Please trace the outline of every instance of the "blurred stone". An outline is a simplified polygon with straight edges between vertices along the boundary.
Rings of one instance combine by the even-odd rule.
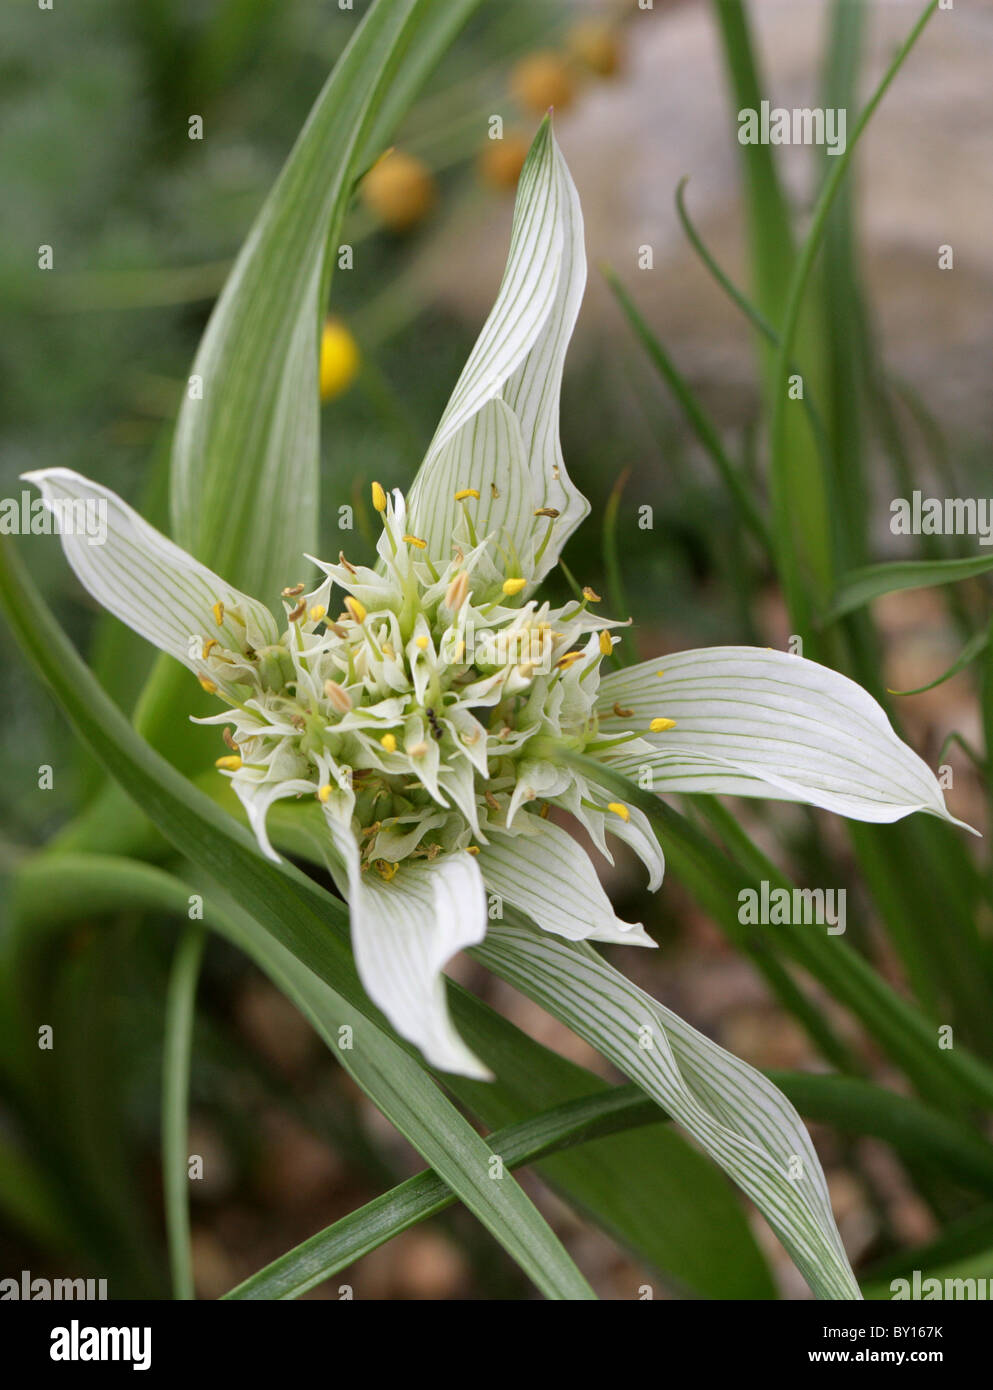
[[[287,998],[263,979],[251,979],[239,992],[235,1005],[236,1018],[243,1033],[258,1051],[287,1076],[297,1075],[319,1052],[322,1046],[312,1027]]]

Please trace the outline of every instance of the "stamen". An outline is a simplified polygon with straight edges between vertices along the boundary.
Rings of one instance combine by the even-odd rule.
[[[295,622],[301,618],[306,611],[306,601],[302,599],[288,615],[288,621]]]
[[[605,631],[601,631],[599,635],[599,648],[601,655],[606,656],[611,655],[613,648],[613,643],[609,633]]]
[[[285,587],[282,591],[282,596],[287,598],[292,597],[296,597],[304,591],[305,587],[305,583],[301,582],[291,586]]]
[[[493,500],[499,500],[501,495],[500,491],[495,483],[491,481],[491,495]]]
[[[243,765],[241,756],[236,755],[226,755],[215,760],[215,767],[220,770],[231,771],[238,771]]]
[[[215,682],[205,677],[197,677],[201,686],[206,692],[212,694],[217,693],[218,687]]]
[[[364,621],[367,615],[367,611],[364,605],[350,594],[344,601],[345,607],[352,618],[356,623],[361,625]]]
[[[372,499],[372,503],[375,510],[380,513],[384,513],[387,508],[387,498],[384,490],[378,481],[373,481],[371,487]]]
[[[239,750],[239,746],[233,738],[230,727],[226,726],[222,732],[222,738],[226,745],[236,754]]]
[[[583,586],[582,593],[583,598],[592,603],[597,603],[601,601],[601,596],[594,591],[590,586]]]
[[[378,859],[372,864],[376,871],[383,880],[388,882],[393,879],[398,871],[399,865],[398,863],[386,861],[385,859]]]
[[[479,846],[474,845],[470,845],[466,847],[466,852],[470,854],[475,856],[479,854],[480,850]]]
[[[339,683],[329,678],[324,685],[324,693],[331,706],[340,714],[345,714],[352,709],[353,703],[347,691]]]
[[[380,739],[381,745],[387,753],[392,753],[396,752],[397,746],[397,741],[395,736],[391,733],[386,733]]]
[[[332,794],[333,788],[331,784],[324,784],[317,790],[317,797],[321,804],[325,804],[329,799]]]
[[[515,596],[521,592],[526,586],[528,582],[526,578],[516,577],[512,577],[505,580],[502,586],[502,591],[504,595],[511,596]]]
[[[395,650],[389,641],[385,641],[381,643],[381,649],[384,655],[395,660],[396,656]]]
[[[212,607],[212,611],[217,627],[222,626],[224,619],[224,605],[222,601],[217,601]]]
[[[415,644],[421,652],[426,651],[429,645],[429,641],[428,637],[422,634],[415,639]]]
[[[663,732],[676,726],[676,720],[669,718],[660,717],[653,719],[650,723],[649,728],[651,732],[656,733]]]
[[[465,488],[455,492],[454,496],[454,500],[461,502],[469,498],[480,499],[480,494],[478,490],[473,488]]]
[[[444,603],[451,612],[457,612],[464,602],[468,595],[468,575],[465,570],[459,570],[453,577],[446,591]]]
[[[633,717],[634,713],[633,709],[622,707],[619,702],[615,702],[612,707],[613,713],[618,717],[624,719]]]
[[[550,803],[544,802],[538,814],[540,819],[548,819],[550,812]]]
[[[607,810],[614,813],[626,822],[630,821],[630,812],[627,806],[617,802],[608,803]]]
[[[499,812],[501,808],[499,802],[491,791],[486,790],[484,794],[485,800],[492,810]]]
[[[405,543],[410,544],[421,550],[426,550],[427,546],[426,541],[421,538],[406,533],[402,538]]]
[[[535,509],[533,514],[537,517],[546,517],[554,519],[560,516],[560,512],[558,509],[547,507]]]
[[[429,746],[426,742],[421,741],[406,749],[409,756],[417,758],[423,756],[427,753]]]
[[[212,638],[204,640],[202,648],[202,659],[207,659],[213,647],[219,645],[218,640]]]
[[[325,617],[327,610],[323,605],[315,605],[310,608],[308,615],[310,620],[316,623],[320,621]]]
[[[339,563],[341,564],[353,575],[357,573],[355,567],[348,561],[344,555],[343,550],[339,551]]]
[[[574,650],[565,653],[556,663],[556,669],[567,670],[576,662],[584,657],[585,653],[580,650]]]

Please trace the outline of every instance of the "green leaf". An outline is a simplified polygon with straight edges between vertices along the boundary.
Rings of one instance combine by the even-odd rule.
[[[392,123],[478,0],[375,0],[331,74],[250,233],[215,308],[190,373],[202,382],[202,397],[188,390],[177,422],[172,465],[172,518],[179,544],[238,586],[263,597],[295,579],[304,553],[316,550],[319,494],[319,327],[343,218],[356,181],[374,151],[370,141],[385,138],[384,114]]]
[[[993,1197],[993,1146],[973,1130],[913,1098],[894,1093],[862,1080],[842,1076],[788,1072],[769,1072],[770,1077],[805,1117],[834,1127],[844,1133],[868,1135],[884,1140],[901,1156],[934,1172],[937,1176]]]
[[[279,1257],[224,1296],[229,1299],[280,1299],[295,1298],[405,1230],[453,1204],[453,1194],[434,1172],[422,1172],[368,1203]],[[487,1143],[511,1169],[574,1144],[635,1125],[657,1123],[665,1117],[637,1086],[624,1086],[571,1102],[488,1136]]]
[[[829,624],[884,595],[901,590],[932,587],[969,579],[993,571],[993,556],[960,559],[886,562],[854,570],[843,579],[823,620],[824,624]]]
[[[192,1300],[195,1296],[189,1211],[188,1134],[189,1085],[196,993],[205,939],[203,928],[194,923],[186,923],[176,947],[166,997],[165,1036],[163,1048],[162,1137],[163,1184],[173,1295],[176,1300]]]
[[[906,696],[920,694],[938,687],[965,669],[974,659],[985,651],[993,635],[993,623],[989,627],[976,633],[965,645],[957,658],[947,670],[930,682],[920,687],[907,690],[889,690],[889,694],[897,696]]]

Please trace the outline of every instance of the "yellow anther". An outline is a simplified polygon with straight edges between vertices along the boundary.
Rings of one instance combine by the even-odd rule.
[[[591,587],[585,586],[582,590],[582,597],[588,601],[586,602],[596,603],[601,601],[601,596],[594,591]]]
[[[217,601],[212,607],[212,612],[217,626],[219,627],[223,624],[225,608],[222,601]]]
[[[469,498],[479,499],[480,495],[478,490],[474,488],[465,488],[455,492],[453,499],[460,502]]]
[[[205,677],[198,677],[201,687],[208,693],[213,694],[217,692],[218,688],[217,684],[213,681]]]
[[[525,578],[513,577],[505,580],[502,586],[502,592],[508,596],[514,596],[518,594],[526,587],[527,581]]]
[[[578,650],[574,650],[565,653],[556,663],[556,668],[564,670],[568,669],[576,662],[583,658],[584,653]]]
[[[385,491],[378,481],[373,481],[371,488],[373,506],[376,511],[381,513],[386,511],[387,506],[387,499]]]
[[[215,767],[221,770],[236,772],[243,766],[241,757],[237,755],[226,755],[215,760]]]
[[[392,644],[388,641],[381,642],[381,649],[384,655],[391,659],[395,659],[396,654]]]
[[[311,621],[316,623],[322,620],[326,614],[326,608],[322,605],[315,605],[310,608],[308,615]]]
[[[391,733],[387,733],[382,736],[380,740],[381,745],[387,753],[392,753],[396,752],[397,746],[397,741],[395,736]]]
[[[613,649],[613,643],[609,633],[605,631],[601,631],[599,635],[599,648],[601,655],[605,656],[610,655]]]
[[[402,537],[403,542],[412,545],[421,550],[424,550],[428,547],[426,541],[413,535],[407,534]]]
[[[350,595],[344,599],[345,608],[354,621],[359,624],[363,623],[367,615],[367,611],[364,605],[357,599]]]
[[[630,812],[627,806],[617,802],[612,802],[607,805],[607,810],[614,813],[627,823],[630,819]]]
[[[390,862],[383,859],[377,859],[373,865],[376,871],[384,881],[391,881],[398,871],[399,865],[395,862]]]
[[[207,659],[213,647],[219,645],[217,639],[208,639],[203,642],[202,651],[202,659]]]
[[[459,640],[453,652],[454,659],[456,662],[460,662],[465,652],[465,643],[463,640]]]
[[[651,721],[649,727],[650,731],[654,733],[659,733],[675,727],[676,721],[670,718],[658,717]]]
[[[317,799],[324,805],[329,799],[333,790],[331,784],[324,784],[317,790]]]
[[[429,645],[429,641],[428,637],[424,635],[420,635],[415,640],[415,644],[421,652],[426,651]]]
[[[543,819],[547,819],[550,813],[550,803],[544,802],[539,812],[539,817]]]
[[[478,855],[480,852],[479,846],[474,845],[470,845],[466,847],[466,852],[472,855]]]
[[[660,670],[656,672],[656,678],[662,678],[665,674],[665,670]]]

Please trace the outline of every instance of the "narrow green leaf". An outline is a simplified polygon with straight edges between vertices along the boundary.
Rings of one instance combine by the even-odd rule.
[[[421,1172],[283,1254],[224,1296],[229,1299],[293,1299],[405,1230],[451,1205],[455,1196],[434,1172]],[[636,1086],[623,1086],[574,1101],[489,1135],[486,1142],[509,1169],[527,1164],[572,1145],[638,1125],[658,1123],[665,1118],[657,1105]]]
[[[993,556],[979,556],[960,559],[899,561],[882,563],[854,570],[843,579],[823,620],[825,626],[884,595],[901,590],[934,587],[972,578],[993,571]]]
[[[316,550],[319,489],[319,325],[341,226],[356,179],[373,152],[369,141],[385,137],[384,115],[394,121],[477,0],[375,0],[331,74],[242,249],[214,311],[192,367],[191,382],[177,422],[172,465],[172,517],[178,542],[236,586],[263,597],[294,579],[303,554]]]
[[[973,1130],[913,1098],[900,1095],[865,1081],[843,1076],[774,1071],[767,1073],[805,1117],[847,1133],[873,1136],[889,1143],[898,1154],[916,1164],[923,1164],[942,1177],[988,1196],[993,1195],[993,1146]]]
[[[189,1211],[188,1128],[189,1084],[196,991],[206,934],[199,925],[187,924],[177,943],[167,991],[165,1033],[163,1053],[162,1129],[163,1182],[167,1233],[174,1299],[191,1300],[195,1297]]]

